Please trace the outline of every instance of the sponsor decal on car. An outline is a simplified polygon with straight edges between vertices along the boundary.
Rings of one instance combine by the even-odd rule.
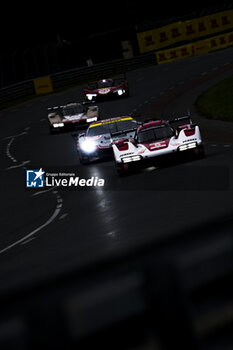
[[[95,127],[97,126],[104,125],[108,124],[115,123],[122,121],[133,120],[133,118],[131,117],[127,117],[125,118],[121,118],[113,120],[109,120],[108,118],[108,120],[96,123],[90,125],[89,128]]]
[[[183,143],[187,142],[196,141],[197,141],[197,138],[192,138],[190,139],[184,140]]]
[[[110,92],[111,90],[108,88],[102,88],[104,89],[100,89],[98,90],[99,94],[106,94]]]
[[[69,116],[65,116],[64,120],[65,119],[71,121],[79,119],[82,117],[83,117],[84,114],[82,112],[81,114]]]
[[[161,142],[153,143],[149,145],[150,150],[161,148],[167,147],[166,146],[166,142],[164,141]]]

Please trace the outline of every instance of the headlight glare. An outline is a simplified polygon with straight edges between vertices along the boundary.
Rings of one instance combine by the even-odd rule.
[[[95,151],[96,147],[95,143],[91,140],[84,140],[80,145],[80,147],[83,151],[87,153],[91,153]]]

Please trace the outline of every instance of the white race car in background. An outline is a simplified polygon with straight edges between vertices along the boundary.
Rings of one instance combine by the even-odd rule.
[[[72,102],[62,106],[57,106],[48,108],[48,120],[51,134],[56,132],[72,130],[78,127],[83,127],[87,126],[91,123],[99,119],[99,107],[90,102],[91,103],[83,102]]]
[[[192,155],[198,157],[204,156],[204,150],[201,136],[199,126],[192,123],[190,116],[186,116],[169,121],[161,120],[152,120],[144,123],[139,126],[135,134],[134,138],[117,140],[112,144],[116,168],[119,174],[123,173],[128,170],[142,165],[144,166],[153,162],[158,164],[159,161],[167,159],[170,157],[179,157],[182,155]],[[185,120],[189,120],[188,124],[185,124],[174,127],[175,122],[176,123],[184,122]]]

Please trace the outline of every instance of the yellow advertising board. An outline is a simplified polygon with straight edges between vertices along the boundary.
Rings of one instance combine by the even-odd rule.
[[[156,53],[157,61],[158,64],[169,62],[187,57],[189,57],[193,55],[193,48],[191,44],[188,44],[190,45],[186,45],[177,47],[174,48],[161,51],[160,51]]]
[[[173,45],[179,42],[185,41],[189,41],[201,37],[210,35],[216,33],[225,31],[229,29],[233,28],[233,10],[228,10],[222,12],[188,20],[184,21],[175,22],[166,26],[139,33],[137,35],[140,52],[143,53],[155,50]]]
[[[36,95],[45,94],[52,92],[53,92],[53,88],[50,76],[44,76],[46,77],[42,77],[35,79],[34,80],[34,86],[36,94]]]
[[[193,50],[193,55],[200,55],[205,54],[209,52],[209,39],[204,39],[206,40],[201,40],[196,42],[192,44]]]
[[[233,32],[229,32],[231,33],[227,33],[213,37],[209,39],[208,40],[208,45],[209,51],[213,51],[228,47],[229,46],[233,45]]]
[[[231,33],[227,33],[212,37],[212,38],[201,40],[191,44],[181,46],[156,52],[157,63],[160,64],[180,59],[187,57],[205,54],[209,52],[225,48],[233,45],[233,32],[229,32]]]
[[[144,53],[158,49],[157,48],[157,39],[155,35],[156,34],[155,30],[151,30],[149,31],[144,32],[140,33],[137,33],[137,38],[141,53]]]
[[[191,20],[187,20],[183,22],[183,28],[184,36],[184,40],[190,40],[195,39],[198,35],[199,37],[198,30],[198,21],[197,19],[193,19]]]
[[[175,23],[152,30],[140,33],[137,34],[137,37],[140,49],[140,52],[143,53],[155,50],[161,48],[169,46],[177,42],[183,41],[184,39],[184,34],[183,29],[182,22],[175,22]]]

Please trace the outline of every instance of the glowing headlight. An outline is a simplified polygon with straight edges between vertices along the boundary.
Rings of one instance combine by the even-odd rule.
[[[188,145],[188,149],[195,148],[196,147],[196,143],[195,142],[193,143],[189,143]]]
[[[127,163],[135,161],[138,161],[142,158],[140,156],[136,155],[134,156],[126,157],[122,158],[123,163]]]
[[[87,94],[86,96],[88,100],[92,100],[92,98],[98,96],[95,94]]]
[[[54,123],[53,126],[54,128],[63,127],[64,125],[64,123]]]
[[[196,148],[197,144],[196,146],[196,142],[192,142],[194,143],[190,143],[183,145],[179,146],[179,150],[182,151],[189,149]]]
[[[87,140],[83,141],[80,145],[80,147],[84,152],[88,153],[91,153],[95,151],[96,147],[95,143],[93,141],[89,140]]]
[[[97,121],[97,117],[93,117],[91,118],[87,118],[86,120],[88,123],[91,122]]]
[[[121,89],[118,90],[118,94],[120,97],[123,93],[123,90]]]

